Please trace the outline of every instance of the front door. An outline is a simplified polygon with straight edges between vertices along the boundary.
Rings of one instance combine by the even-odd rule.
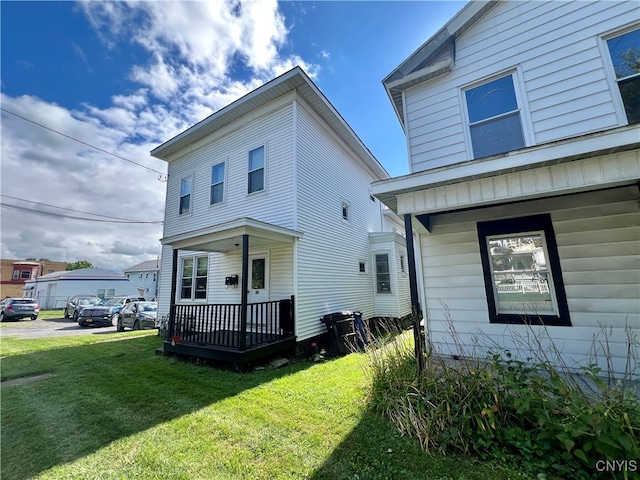
[[[258,254],[249,256],[249,262],[248,303],[256,303],[269,301],[269,279],[268,258],[268,254]]]

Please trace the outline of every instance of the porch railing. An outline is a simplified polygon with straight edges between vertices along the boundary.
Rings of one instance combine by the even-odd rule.
[[[276,301],[247,304],[247,320],[244,332],[241,323],[241,304],[172,305],[172,314],[169,320],[169,337],[174,342],[181,342],[213,347],[217,346],[242,350],[273,342],[294,335],[294,296],[290,298]]]

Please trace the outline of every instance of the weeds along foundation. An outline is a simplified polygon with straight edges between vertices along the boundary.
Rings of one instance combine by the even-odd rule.
[[[564,364],[563,355],[539,329],[518,333],[513,340],[519,351],[517,356],[479,333],[474,345],[456,344],[457,357],[437,355],[430,339],[426,338],[426,367],[418,376],[411,332],[399,331],[390,326],[383,334],[373,339],[366,351],[366,369],[371,381],[371,405],[379,413],[391,420],[403,434],[416,438],[425,450],[443,454],[454,453],[472,455],[479,458],[519,463],[523,469],[533,474],[544,474],[554,478],[611,478],[611,471],[600,471],[599,465],[617,461],[626,468],[618,478],[640,478],[640,465],[631,461],[640,458],[640,402],[633,383],[634,372],[630,370],[621,379],[609,380],[611,375],[592,362],[581,366]],[[607,329],[603,327],[592,348],[599,355],[610,354]],[[627,353],[632,357],[638,342],[633,329],[627,329]],[[628,358],[627,365],[635,369],[637,358]],[[452,338],[460,340],[451,321]],[[530,356],[522,360],[521,352],[531,352]]]

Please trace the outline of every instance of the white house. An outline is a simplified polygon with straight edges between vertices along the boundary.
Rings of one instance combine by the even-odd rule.
[[[406,136],[411,174],[374,183],[371,192],[418,229],[425,302],[422,306],[429,336],[443,353],[459,353],[459,344],[470,346],[475,336],[529,356],[528,345],[539,351],[550,351],[550,338],[562,355],[553,361],[565,361],[572,368],[596,360],[606,368],[604,350],[608,350],[613,373],[623,373],[629,350],[638,359],[638,343],[628,345],[628,332],[637,336],[640,330],[640,217],[639,208],[640,152],[640,20],[637,2],[472,1],[383,81]],[[453,325],[458,341],[450,332]]]
[[[169,335],[175,339],[165,342],[164,351],[242,362],[295,344],[327,332],[320,318],[337,311],[361,311],[365,319],[377,316],[403,317],[410,312],[406,251],[403,222],[370,194],[370,183],[390,177],[322,93],[300,68],[294,68],[217,112],[152,151],[152,155],[169,163],[159,298],[159,316],[169,315]]]
[[[125,275],[136,287],[138,291],[138,295],[143,297],[148,301],[157,299],[158,291],[158,284],[160,269],[160,261],[158,257],[157,259],[145,261],[130,267],[124,270]]]
[[[36,299],[43,309],[54,309],[63,308],[69,298],[75,295],[95,295],[101,297],[107,297],[123,295],[138,295],[138,291],[134,284],[125,276],[110,270],[98,268],[88,268],[76,270],[54,272],[31,280],[27,280],[24,287],[25,295]]]

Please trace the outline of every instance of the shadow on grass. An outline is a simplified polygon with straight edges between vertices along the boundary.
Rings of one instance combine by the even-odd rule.
[[[369,410],[363,416],[359,423],[331,454],[324,463],[308,478],[312,480],[348,480],[359,479],[376,480],[380,479],[399,480],[413,480],[417,479],[444,480],[465,479],[465,480],[526,478],[517,473],[492,464],[481,464],[470,458],[459,456],[448,457],[426,453],[415,439],[401,436],[396,427],[379,415]]]
[[[155,355],[155,349],[160,346],[162,340],[154,335],[110,342],[58,348],[2,358],[2,378],[11,378],[48,372],[56,374],[45,380],[2,389],[1,415],[2,437],[0,452],[2,459],[0,475],[4,479],[22,479],[31,478],[54,466],[73,461],[97,451],[114,441],[190,413],[275,379],[301,371],[309,366],[311,362],[301,362],[278,370],[268,369],[248,374],[239,374],[184,361]]]

